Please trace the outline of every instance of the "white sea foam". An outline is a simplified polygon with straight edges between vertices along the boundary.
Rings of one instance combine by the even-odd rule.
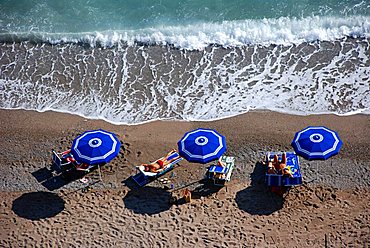
[[[331,113],[342,115],[347,115],[359,113],[370,114],[370,90],[369,86],[370,64],[368,39],[363,40],[349,39],[326,43],[317,43],[286,46],[252,46],[244,48],[226,49],[219,47],[209,47],[206,52],[179,50],[161,46],[151,47],[139,46],[110,49],[95,49],[85,50],[73,45],[50,47],[35,46],[24,44],[19,49],[15,44],[4,50],[4,57],[15,59],[2,67],[0,72],[7,77],[0,80],[0,107],[14,109],[18,108],[42,111],[52,110],[77,114],[89,118],[106,120],[113,123],[135,124],[160,119],[171,119],[205,121],[229,117],[252,110],[268,110],[301,115]]]
[[[34,40],[49,42],[53,44],[73,42],[71,43],[86,43],[93,47],[98,45],[105,47],[111,47],[122,43],[123,42],[131,45],[136,42],[161,45],[172,45],[178,48],[185,49],[203,49],[211,44],[216,44],[221,46],[232,47],[253,44],[262,44],[264,45],[275,44],[287,45],[318,40],[323,41],[331,41],[348,36],[355,37],[370,37],[370,20],[369,16],[353,16],[341,17],[319,16],[313,16],[300,19],[296,18],[281,17],[276,19],[226,21],[219,23],[204,23],[182,26],[159,26],[151,28],[135,30],[113,30],[101,32],[85,33],[66,33],[62,34],[54,33],[17,33],[0,35],[1,40],[8,39]]]

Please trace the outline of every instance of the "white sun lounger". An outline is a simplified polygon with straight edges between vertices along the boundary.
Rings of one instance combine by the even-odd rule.
[[[235,163],[235,159],[234,157],[226,156],[220,156],[220,161],[225,164],[225,166],[215,165],[210,166],[208,170],[206,175],[206,179],[212,180],[215,185],[222,186],[227,182],[231,180],[232,171],[233,171]]]
[[[168,161],[174,159],[161,170],[155,173],[149,171],[145,171],[145,166],[141,165],[136,167],[139,172],[139,173],[133,176],[132,177],[135,182],[140,186],[143,186],[149,183],[159,177],[163,175],[173,169],[174,165],[178,163],[184,159],[176,152],[174,152],[168,157]],[[162,159],[165,157],[163,157],[155,161],[157,161]]]

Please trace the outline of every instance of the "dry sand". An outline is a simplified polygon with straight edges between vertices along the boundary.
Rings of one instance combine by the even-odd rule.
[[[2,179],[0,183],[0,247],[326,247],[368,247],[370,243],[370,213],[369,209],[370,195],[370,115],[359,115],[340,117],[332,115],[294,116],[270,112],[253,112],[223,120],[208,122],[186,122],[158,121],[136,126],[114,125],[98,120],[88,120],[73,115],[50,112],[41,113],[19,110],[0,110],[0,171]],[[195,183],[186,187],[192,190],[194,199],[188,204],[168,205],[171,194],[180,198],[182,187],[202,179],[207,165],[192,164],[185,162],[166,175],[175,187],[175,191],[166,190],[166,186],[157,181],[141,189],[136,188],[129,177],[135,173],[135,165],[155,160],[177,146],[177,142],[185,132],[199,127],[214,128],[227,137],[227,154],[236,157],[236,166],[230,184],[218,190]],[[273,195],[263,183],[263,170],[259,162],[266,151],[279,151],[292,150],[290,144],[295,132],[309,125],[324,125],[338,132],[344,144],[339,154],[325,161],[310,162],[300,159],[304,184],[291,190],[284,198]],[[87,185],[78,180],[62,186],[59,176],[50,171],[50,148],[60,151],[69,148],[74,137],[86,130],[101,128],[117,133],[122,143],[120,155],[102,169],[103,182],[94,183],[99,179],[99,173],[95,171],[88,175],[91,190],[85,191]]]

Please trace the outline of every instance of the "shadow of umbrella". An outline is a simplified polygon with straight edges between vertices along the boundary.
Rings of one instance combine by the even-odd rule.
[[[269,215],[279,210],[283,207],[284,198],[272,193],[264,181],[265,177],[266,168],[261,162],[257,162],[255,166],[254,170],[251,174],[251,186],[236,193],[236,202],[239,208],[240,209],[247,212],[252,215]]]
[[[132,190],[128,192],[128,194],[124,197],[123,201],[126,208],[132,210],[138,214],[146,214],[150,215],[157,214],[164,211],[168,210],[170,208],[169,201],[171,196],[170,192],[167,191],[161,188],[149,187],[143,187],[145,188],[140,188],[136,190]]]
[[[63,199],[56,194],[48,192],[33,192],[29,193],[26,193],[20,196],[20,197],[13,201],[12,209],[14,213],[23,218],[31,220],[37,220],[49,218],[55,216],[59,213],[64,210],[65,203]]]
[[[194,199],[199,199],[202,197],[208,197],[220,191],[222,187],[213,185],[214,184],[202,181],[200,185],[195,188],[195,189],[191,191],[193,200]]]

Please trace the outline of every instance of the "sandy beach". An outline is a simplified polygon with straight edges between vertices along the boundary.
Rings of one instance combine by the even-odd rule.
[[[0,183],[0,247],[326,247],[368,247],[370,243],[370,117],[366,115],[341,116],[327,115],[297,116],[270,112],[252,112],[218,121],[200,122],[157,121],[139,125],[115,125],[99,120],[91,120],[69,114],[15,110],[0,110],[0,171],[2,179]],[[136,188],[129,177],[136,173],[135,166],[160,158],[173,148],[177,148],[177,142],[186,132],[199,127],[213,128],[225,136],[227,141],[227,154],[237,159],[231,182],[221,189],[207,188],[196,182],[203,178],[207,166],[184,161],[165,177],[169,178],[175,189],[169,191],[169,185],[156,181],[143,188]],[[292,151],[291,142],[295,133],[309,125],[323,125],[337,131],[344,144],[339,154],[325,161],[307,161],[301,157],[300,162],[304,184],[293,189],[283,198],[273,194],[265,185],[260,162],[266,151]],[[59,186],[57,181],[45,181],[51,167],[51,148],[62,151],[70,147],[74,138],[85,131],[99,128],[116,133],[122,144],[119,156],[102,168],[102,181],[98,182],[99,174],[96,170],[88,175],[88,184],[78,180]],[[191,203],[169,205],[171,195],[180,198],[184,187],[194,192]]]

